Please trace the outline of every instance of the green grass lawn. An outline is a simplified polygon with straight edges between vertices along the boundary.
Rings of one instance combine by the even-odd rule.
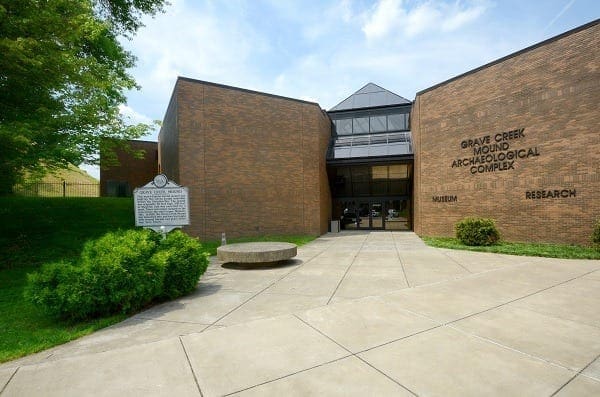
[[[98,329],[122,320],[124,316],[120,315],[94,320],[79,322],[66,322],[50,317],[39,308],[24,300],[23,293],[27,274],[36,270],[41,264],[62,259],[74,259],[78,257],[85,242],[89,239],[98,237],[109,231],[121,228],[131,228],[134,224],[133,203],[131,199],[115,198],[46,198],[2,197],[0,201],[0,218],[2,222],[0,229],[0,362],[2,362],[51,347],[90,333]]]
[[[484,252],[489,252],[514,255],[529,256],[534,256],[569,259],[600,259],[600,250],[595,248],[569,245],[531,243],[522,243],[500,242],[499,244],[491,246],[467,246],[458,241],[456,238],[442,237],[421,237],[427,244],[434,247]]]
[[[27,273],[33,272],[46,262],[77,259],[86,240],[99,237],[109,231],[134,228],[133,200],[125,198],[46,198],[0,197],[0,218],[2,222],[0,229],[0,363],[64,343],[120,321],[127,316],[118,315],[87,321],[69,322],[51,317],[39,308],[24,300],[23,291],[27,278]],[[287,241],[302,245],[315,238],[305,236],[267,236],[255,238],[228,239],[228,243],[251,241]],[[202,243],[213,256],[220,240]]]

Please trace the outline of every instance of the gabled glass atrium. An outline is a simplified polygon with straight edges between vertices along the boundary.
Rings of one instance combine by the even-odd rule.
[[[328,160],[337,160],[370,157],[393,156],[413,156],[410,129],[410,118],[411,102],[372,83],[370,83],[331,109],[328,113],[333,122],[332,135],[327,156]]]
[[[328,113],[332,121],[332,133],[327,155],[328,172],[333,201],[333,220],[339,220],[342,229],[412,230],[412,208],[411,204],[412,184],[412,167],[413,153],[410,128],[410,119],[411,101],[371,83],[369,83],[333,108]]]

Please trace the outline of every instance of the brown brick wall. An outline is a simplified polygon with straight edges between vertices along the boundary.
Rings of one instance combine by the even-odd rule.
[[[159,140],[160,144],[158,148],[159,164],[159,171],[167,176],[171,180],[178,182],[180,178],[179,171],[179,138],[177,126],[177,97],[175,91],[170,100],[161,128],[159,135]]]
[[[225,231],[229,237],[275,234],[307,234],[318,235],[327,231],[330,207],[325,162],[326,143],[330,133],[328,117],[314,104],[179,78],[174,91],[177,103],[169,108],[176,108],[176,131],[178,138],[179,183],[189,188],[190,196],[191,224],[186,231],[205,239],[216,239]],[[166,157],[173,151],[166,148],[174,129],[163,127],[161,134],[161,162],[166,173]]]
[[[415,231],[422,235],[452,235],[454,223],[466,216],[490,217],[495,219],[504,238],[509,241],[531,241],[588,244],[594,222],[600,215],[600,25],[596,24],[552,41],[417,95],[413,108],[412,123],[415,151]],[[513,169],[472,174],[469,166],[452,168],[453,160],[474,157],[473,148],[461,148],[461,141],[489,136],[494,145],[496,133],[525,128],[521,137],[505,141],[510,146],[494,153],[498,156],[516,149],[532,149],[540,154],[514,160]],[[576,190],[576,197],[531,199],[525,198],[529,191],[563,190]],[[457,202],[433,202],[433,196],[457,196]]]
[[[107,182],[111,181],[128,182],[131,194],[135,188],[142,186],[151,181],[157,173],[158,147],[157,142],[141,141],[132,140],[125,143],[134,151],[142,150],[145,156],[141,159],[135,158],[132,153],[121,149],[116,149],[117,158],[120,165],[116,166],[109,166],[102,164],[103,160],[107,156],[101,156],[100,180],[101,196],[107,196]]]

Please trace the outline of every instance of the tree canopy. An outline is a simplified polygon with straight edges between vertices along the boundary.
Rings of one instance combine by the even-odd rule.
[[[48,168],[65,167],[68,163],[97,162],[96,154],[104,138],[129,139],[137,138],[147,132],[149,126],[141,124],[129,127],[119,113],[119,105],[126,102],[125,91],[138,87],[128,71],[135,64],[135,57],[124,49],[117,39],[119,35],[131,37],[142,24],[141,19],[144,14],[152,15],[163,10],[166,0],[0,0],[0,104],[0,194],[10,193],[13,186],[24,172]]]

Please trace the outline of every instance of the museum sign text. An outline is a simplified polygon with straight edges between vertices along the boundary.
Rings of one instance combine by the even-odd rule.
[[[468,167],[471,174],[475,174],[488,172],[505,171],[514,169],[515,162],[532,157],[540,156],[538,147],[520,148],[512,148],[511,145],[514,141],[525,137],[524,132],[525,128],[520,128],[515,130],[464,140],[460,143],[460,147],[467,152],[466,156],[452,160],[451,168],[457,168]]]

